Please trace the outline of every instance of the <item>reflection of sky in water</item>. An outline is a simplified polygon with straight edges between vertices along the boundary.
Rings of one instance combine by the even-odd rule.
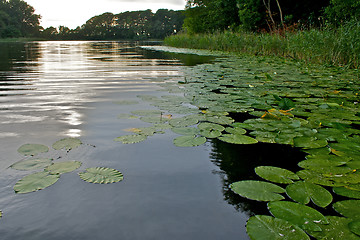
[[[106,100],[106,95],[117,91],[128,92],[145,90],[149,88],[149,77],[154,78],[161,76],[173,76],[179,74],[174,69],[174,65],[179,65],[178,61],[174,60],[145,59],[141,54],[137,53],[133,47],[129,46],[124,47],[124,43],[111,42],[100,44],[78,41],[80,42],[47,42],[31,43],[20,52],[21,56],[13,59],[13,66],[12,71],[3,71],[0,67],[0,73],[6,80],[0,83],[0,122],[3,126],[0,130],[0,136],[16,136],[26,133],[17,133],[16,124],[40,124],[45,121],[55,121],[61,131],[57,134],[73,137],[80,137],[83,133],[81,127],[85,121],[85,112],[89,107],[90,102]],[[23,56],[24,51],[27,55]]]

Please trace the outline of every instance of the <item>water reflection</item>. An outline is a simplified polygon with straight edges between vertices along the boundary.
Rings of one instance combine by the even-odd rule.
[[[255,201],[245,199],[232,192],[228,185],[234,182],[244,180],[263,180],[254,173],[254,168],[258,166],[274,166],[296,171],[297,171],[297,162],[303,160],[306,154],[300,151],[300,150],[287,145],[271,144],[261,143],[250,145],[239,145],[226,143],[216,139],[212,140],[212,162],[220,168],[220,171],[214,172],[221,177],[223,185],[223,190],[224,198],[228,203],[233,205],[236,209],[249,215],[260,214],[268,215],[268,211],[265,204],[259,204]]]

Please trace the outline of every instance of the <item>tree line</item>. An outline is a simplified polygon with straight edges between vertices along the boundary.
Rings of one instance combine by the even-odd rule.
[[[299,27],[317,27],[326,24],[326,25],[337,26],[345,22],[355,18],[360,17],[360,0],[299,0],[295,1],[283,0],[187,0],[185,15],[186,15],[184,27],[188,33],[207,33],[217,31],[221,31],[229,29],[233,30],[260,31],[273,31],[282,28],[289,28],[290,26]]]
[[[35,9],[23,0],[0,0],[0,38],[32,37],[53,40],[104,40],[127,39],[137,40],[154,39],[162,39],[170,35],[178,32],[182,29],[184,18],[184,11],[177,11],[165,9],[159,9],[155,14],[151,10],[139,11],[130,11],[118,14],[106,13],[93,17],[84,24],[75,29],[71,29],[65,26],[51,27],[45,29],[40,26],[40,22],[41,16],[34,13]]]

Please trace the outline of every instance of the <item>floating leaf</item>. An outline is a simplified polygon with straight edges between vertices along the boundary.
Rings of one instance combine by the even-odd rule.
[[[221,132],[225,130],[225,128],[221,125],[213,123],[203,122],[202,124],[201,122],[198,126],[199,129],[202,130],[208,131],[212,131],[216,130]]]
[[[161,116],[163,115],[158,115],[154,116],[145,116],[140,118],[141,121],[149,123],[158,124],[162,124],[168,122],[169,119],[164,117]]]
[[[313,236],[317,239],[332,240],[359,240],[359,236],[356,235],[350,231],[349,225],[352,220],[346,218],[334,216],[327,216],[327,218],[329,222],[329,224],[324,225],[319,223],[319,227],[320,225],[322,231],[309,231],[308,233]]]
[[[52,147],[56,150],[64,149],[68,151],[72,149],[76,148],[82,144],[81,140],[77,138],[64,138],[54,143]]]
[[[345,201],[340,201],[333,204],[333,208],[342,215],[349,218],[354,219],[360,219],[360,200],[343,200]]]
[[[180,147],[192,147],[201,145],[205,143],[206,142],[206,138],[204,137],[197,137],[194,135],[190,136],[181,136],[174,139],[174,145]]]
[[[246,130],[240,127],[227,127],[225,130],[226,132],[237,135],[241,135],[246,133]]]
[[[360,236],[360,220],[357,220],[350,222],[348,225],[349,228],[351,232],[352,232]]]
[[[40,153],[44,153],[49,151],[49,148],[47,146],[40,144],[23,144],[17,151],[21,154],[22,154],[26,156],[34,156]]]
[[[137,135],[127,135],[121,136],[117,138],[114,139],[114,141],[121,142],[124,144],[129,144],[138,143],[146,140],[148,136],[140,134],[135,134]]]
[[[268,166],[260,166],[255,168],[255,171],[257,175],[269,181],[277,183],[288,184],[293,183],[292,179],[293,180],[299,180],[299,177],[294,173],[288,170],[276,167]]]
[[[175,133],[182,135],[195,135],[199,134],[199,130],[197,128],[189,127],[184,127],[180,128],[172,128],[171,130]]]
[[[41,190],[56,183],[59,178],[59,175],[54,174],[50,174],[47,172],[39,172],[26,176],[17,182],[14,187],[14,191],[17,193],[27,193],[36,191]]]
[[[211,138],[216,138],[222,135],[222,133],[220,131],[216,130],[209,130],[211,131],[205,130],[200,130],[200,135],[204,136],[202,137]]]
[[[276,201],[284,199],[284,197],[278,193],[284,193],[285,191],[286,190],[274,184],[268,182],[249,180],[244,180],[246,181],[241,181],[233,183],[230,186],[231,190],[236,193],[243,197],[259,201]]]
[[[254,144],[258,142],[256,139],[243,135],[227,134],[223,134],[222,136],[218,138],[219,140],[230,143],[237,144]]]
[[[48,166],[52,163],[52,159],[46,158],[42,158],[38,159],[34,159],[22,161],[16,163],[10,166],[12,168],[18,170],[28,171],[38,169],[42,169]]]
[[[175,118],[170,120],[169,123],[171,126],[178,127],[185,127],[194,125],[198,123],[198,120],[194,118],[189,118],[184,117],[180,118]]]
[[[347,197],[351,198],[360,199],[360,191],[357,189],[355,190],[348,186],[344,186],[346,187],[334,187],[333,189],[334,193],[338,194],[338,195]]]
[[[328,142],[326,140],[322,139],[320,139],[320,140],[313,137],[297,137],[295,138],[294,139],[294,145],[297,147],[301,147],[307,149],[317,148],[321,148],[327,146]]]
[[[206,121],[219,124],[224,125],[229,125],[234,122],[234,119],[230,118],[232,117],[222,116],[206,116]]]
[[[298,227],[284,220],[276,218],[269,216],[261,215],[257,215],[251,217],[248,221],[246,226],[248,235],[249,235],[250,239],[255,240],[307,240],[311,238],[307,235],[304,231]]]
[[[132,114],[142,116],[151,116],[155,115],[158,116],[162,115],[162,111],[158,110],[135,110],[131,112]]]
[[[294,183],[287,186],[286,188],[286,192],[289,196],[293,200],[302,204],[307,204],[311,201],[318,206],[322,207],[326,207],[327,206],[331,203],[333,199],[331,193],[324,188],[318,185],[312,183],[299,181]]]
[[[105,184],[119,182],[123,180],[123,174],[117,170],[109,168],[100,167],[96,167],[94,168],[87,168],[85,172],[83,172],[79,173],[80,178],[87,182],[92,183]]]
[[[61,174],[71,172],[75,170],[81,166],[82,164],[81,162],[77,161],[67,161],[65,162],[58,162],[51,165],[46,168],[45,171],[47,171],[51,173],[52,174]]]
[[[274,217],[282,219],[287,221],[298,226],[302,229],[308,231],[306,230],[313,231],[322,231],[318,224],[328,224],[328,221],[321,213],[314,209],[304,205],[292,202],[284,201],[277,201],[275,202],[270,202],[268,205],[269,210]]]

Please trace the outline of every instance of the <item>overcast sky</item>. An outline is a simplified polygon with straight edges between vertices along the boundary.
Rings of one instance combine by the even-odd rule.
[[[181,10],[185,8],[185,0],[25,0],[27,3],[35,8],[35,13],[41,15],[41,25],[45,28],[52,26],[57,27],[61,25],[66,26],[72,29],[83,24],[92,17],[107,12],[111,12],[115,14],[126,11],[145,10],[150,9],[154,12],[160,8],[177,10]]]

